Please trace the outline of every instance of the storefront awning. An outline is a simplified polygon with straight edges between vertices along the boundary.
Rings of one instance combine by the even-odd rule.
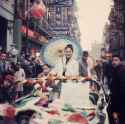
[[[37,32],[30,29],[25,26],[22,26],[20,30],[23,34],[29,38],[33,39],[34,41],[40,44],[43,44],[48,43],[48,39],[44,36]]]

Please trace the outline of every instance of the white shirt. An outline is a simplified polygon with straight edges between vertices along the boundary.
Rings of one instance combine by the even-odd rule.
[[[66,58],[62,58],[58,59],[53,70],[56,74],[57,73],[58,76],[62,76],[63,75],[64,67],[66,71],[65,72],[65,76],[79,76],[79,65],[77,61],[75,59],[71,58],[66,65]]]
[[[15,76],[15,81],[24,81],[25,79],[25,74],[24,69],[20,68],[19,71],[16,71]]]

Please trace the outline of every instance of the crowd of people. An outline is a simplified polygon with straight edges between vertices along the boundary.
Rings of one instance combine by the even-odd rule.
[[[1,50],[0,55],[0,102],[8,102],[12,104],[14,103],[16,99],[22,96],[26,93],[27,93],[27,89],[31,89],[28,91],[31,91],[35,86],[35,89],[39,90],[38,94],[42,96],[43,96],[42,93],[47,91],[48,92],[53,91],[49,95],[46,100],[51,102],[54,99],[53,96],[59,97],[60,96],[61,88],[61,83],[59,80],[55,81],[56,78],[66,77],[61,80],[62,81],[68,80],[74,78],[78,81],[80,77],[88,77],[85,79],[90,79],[91,75],[96,75],[98,83],[99,82],[101,82],[105,91],[110,91],[110,95],[106,94],[108,96],[109,108],[108,106],[109,119],[111,123],[112,124],[114,120],[120,121],[120,124],[125,124],[125,111],[124,107],[125,103],[124,99],[125,95],[125,75],[124,77],[125,71],[125,65],[124,63],[118,55],[112,55],[111,53],[107,53],[103,58],[99,59],[98,58],[94,64],[91,68],[88,61],[89,55],[88,51],[83,51],[82,56],[80,60],[77,60],[73,58],[74,49],[72,45],[68,44],[61,52],[61,55],[59,52],[59,56],[53,69],[51,66],[47,64],[42,62],[41,60],[36,57],[32,57],[29,55],[22,54],[18,62],[13,61],[12,57],[10,53],[2,52]],[[25,87],[25,82],[32,78],[36,78],[39,79],[41,78],[43,80],[37,80],[37,85],[32,82],[34,81],[31,81],[33,85],[31,85],[27,87],[27,84]],[[109,100],[109,95],[110,97],[110,103]],[[46,77],[48,78],[46,81]]]
[[[9,52],[7,53],[1,50],[0,55],[0,101],[6,101],[13,102],[14,99],[23,95],[23,85],[21,83],[25,81],[26,79],[33,78],[37,77],[38,74],[42,72],[42,66],[43,64],[38,57],[32,57],[29,55],[24,55],[22,54],[19,60],[15,61],[12,61],[18,56],[12,56]]]
[[[107,110],[109,117],[110,124],[124,124],[125,122],[125,106],[124,108],[125,102],[124,98],[125,96],[125,63],[119,55],[115,54],[114,55],[111,53],[107,53],[103,59],[99,60],[97,60],[97,63],[95,67],[94,66],[96,74],[99,81],[102,82],[103,89],[105,90],[105,94],[107,99],[108,105]]]
[[[59,81],[52,81],[54,76],[54,78],[57,78],[62,77],[62,76],[68,79],[71,79],[71,77],[75,78],[78,77],[83,76],[87,77],[89,75],[87,67],[88,67],[87,61],[87,57],[89,56],[87,51],[85,51],[84,50],[83,55],[80,61],[75,60],[73,57],[74,47],[70,44],[66,46],[64,50],[60,51],[63,53],[59,53],[58,58],[58,60],[54,63],[56,63],[54,67],[53,68],[49,65],[41,61],[38,56],[34,57],[29,56],[31,55],[21,54],[20,59],[15,58],[17,57],[17,56],[8,52],[9,53],[7,53],[3,51],[0,52],[0,81],[1,79],[0,86],[0,102],[8,102],[13,104],[17,98],[19,98],[28,93],[33,89],[34,85],[27,86],[28,83],[26,82],[34,82],[35,79],[38,78],[37,79],[41,78],[44,79],[44,77],[48,77],[47,82],[38,80],[35,82],[41,86],[43,91],[46,91],[52,89],[55,96],[56,93],[57,97],[61,96],[60,95],[61,89],[61,82]],[[53,100],[53,95],[51,94],[49,99],[50,101]],[[52,82],[56,82],[54,86]],[[44,83],[42,82],[46,82],[47,83]]]

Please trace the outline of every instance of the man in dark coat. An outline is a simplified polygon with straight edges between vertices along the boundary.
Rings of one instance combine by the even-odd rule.
[[[105,62],[104,60],[102,67],[103,65],[103,74],[102,79],[104,84],[104,86],[105,84],[110,91],[111,86],[111,82],[112,70],[112,54],[110,53],[106,53],[105,60]]]
[[[115,120],[119,119],[120,123],[121,124],[125,124],[125,66],[121,61],[120,57],[116,55],[114,56],[113,57],[112,63],[113,67],[112,77],[111,88],[111,108],[113,119]]]
[[[98,81],[101,81],[103,73],[103,65],[101,60],[96,60],[96,66],[95,64],[94,68],[97,78]]]
[[[88,76],[88,65],[87,61],[89,54],[88,56],[88,51],[83,51],[81,61],[80,59],[79,66],[79,70],[80,76],[86,76],[84,77]]]

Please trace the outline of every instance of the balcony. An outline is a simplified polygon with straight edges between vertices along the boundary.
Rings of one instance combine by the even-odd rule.
[[[56,5],[65,6],[72,6],[73,5],[73,1],[75,0],[43,0],[45,4],[45,5],[50,6],[52,6],[56,4]]]
[[[11,14],[14,14],[14,0],[0,0],[0,7],[3,8],[3,9]]]

